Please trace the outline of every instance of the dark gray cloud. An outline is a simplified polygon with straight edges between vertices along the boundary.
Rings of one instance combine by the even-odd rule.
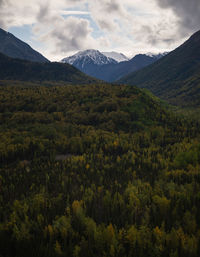
[[[113,27],[112,24],[113,23],[109,23],[111,22],[104,20],[106,19],[99,19],[98,21],[98,25],[99,25],[101,29],[111,31]]]
[[[116,2],[113,1],[111,1],[107,3],[106,2],[105,7],[108,12],[117,12],[121,11],[121,7],[120,4],[115,1]]]
[[[5,4],[5,0],[0,0],[0,27],[2,28],[6,28],[6,24],[4,19],[5,11],[4,13]]]
[[[178,24],[180,28],[180,36],[185,36],[189,34],[187,33],[191,33],[200,29],[200,0],[156,0],[161,8],[168,8],[172,9],[179,19]]]
[[[55,38],[56,39],[56,43],[57,49],[61,50],[62,52],[73,51],[71,50],[81,49],[84,45],[85,41],[87,41],[88,35],[89,35],[91,31],[89,27],[89,23],[87,20],[79,19],[79,20],[73,17],[69,17],[65,22],[61,24],[59,29],[57,28],[51,31],[50,36],[51,34],[51,38]]]
[[[157,24],[157,26],[145,25],[141,26],[140,31],[139,30],[135,36],[136,40],[139,41],[143,40],[148,46],[153,47],[157,47],[162,44],[166,45],[168,47],[173,47],[173,45],[176,41],[177,40],[176,33],[174,32],[171,34],[168,33],[169,25],[168,21],[164,20],[163,21]]]
[[[99,28],[105,32],[113,33],[114,32],[119,31],[119,21],[123,22],[128,19],[129,14],[125,7],[125,5],[119,0],[90,0],[88,3],[89,10],[91,14],[92,19],[95,21]]]
[[[49,6],[47,3],[46,4],[42,4],[39,9],[39,11],[37,15],[37,20],[40,22],[45,21],[49,16],[50,11]]]
[[[41,23],[46,25],[47,23],[48,25],[51,24],[53,26],[57,22],[61,20],[61,17],[57,15],[52,12],[52,8],[49,2],[45,1],[47,2],[41,4],[40,6],[39,4],[39,10],[37,14],[36,19],[38,23]]]

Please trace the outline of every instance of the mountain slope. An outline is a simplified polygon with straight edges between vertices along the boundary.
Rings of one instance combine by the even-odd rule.
[[[146,66],[151,64],[157,60],[161,56],[149,56],[140,54],[135,56],[135,57],[128,61],[118,62],[113,59],[106,56],[102,53],[97,50],[87,50],[85,51],[81,51],[74,55],[63,59],[62,58],[61,62],[68,63],[74,66],[83,72],[89,75],[108,82],[113,82],[130,73],[131,72],[138,70]]]
[[[40,63],[11,58],[0,53],[0,80],[12,80],[35,81],[63,81],[74,84],[84,84],[97,82],[97,80],[89,77],[78,70],[74,67],[68,64],[56,63],[57,62],[47,63]]]
[[[125,83],[148,89],[152,91],[156,95],[168,101],[173,104],[177,105],[186,106],[195,106],[200,105],[200,39],[200,31],[198,31],[189,38],[186,42],[176,49],[164,57],[153,64],[137,72],[131,74],[119,80],[120,83]]]
[[[43,56],[39,53],[30,47],[29,45],[15,37],[15,36],[8,32],[7,32],[0,28],[0,52],[10,57],[22,59],[37,62],[48,62],[48,60]]]

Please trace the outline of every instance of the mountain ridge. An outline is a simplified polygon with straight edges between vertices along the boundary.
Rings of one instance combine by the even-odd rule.
[[[89,50],[81,51],[80,51],[74,55],[67,57],[62,59],[61,62],[68,63],[75,66],[76,64],[77,68],[79,66],[79,62],[88,63],[92,62],[93,60],[94,65],[103,65],[113,63],[117,63],[115,60],[104,55],[99,51],[94,49],[87,49]],[[83,65],[81,65],[82,67],[83,69]]]
[[[200,31],[196,31],[190,38],[177,48],[153,64],[139,71],[130,74],[122,78],[117,82],[122,83],[126,83],[132,85],[137,85],[138,87],[145,88],[149,89],[152,93],[161,98],[168,101],[171,104],[184,106],[195,105],[199,106],[200,92]]]
[[[39,62],[48,62],[50,61],[41,54],[35,50],[29,45],[23,41],[16,37],[12,34],[0,28],[0,51],[1,53],[13,58],[16,58],[30,61]]]

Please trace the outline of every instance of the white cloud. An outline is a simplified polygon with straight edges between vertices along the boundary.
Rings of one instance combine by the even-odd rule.
[[[37,6],[31,5],[27,6],[26,4],[23,4],[23,1],[19,0],[19,3],[16,4],[16,2],[9,0],[11,1],[1,1],[0,4],[0,24],[2,27],[6,29],[12,26],[21,26],[25,24],[27,24],[28,25],[33,23],[36,22],[35,15],[37,11]]]
[[[95,40],[92,36],[93,30],[88,19],[81,18],[73,16],[69,16],[65,18],[60,15],[60,11],[55,11],[49,6],[45,5],[41,6],[37,16],[37,23],[34,27],[33,31],[35,35],[37,35],[40,40],[46,43],[48,49],[44,52],[53,59],[58,58],[62,58],[66,55],[78,50],[82,50],[90,48],[99,48],[102,46],[107,46],[108,42],[105,38],[101,37]],[[74,11],[77,13],[80,11]]]
[[[89,15],[90,13],[86,11],[78,11],[74,10],[76,11],[66,10],[62,10],[58,12],[62,15]]]

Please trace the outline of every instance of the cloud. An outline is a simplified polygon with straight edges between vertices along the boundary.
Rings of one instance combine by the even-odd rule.
[[[0,16],[1,14],[1,10],[3,9],[4,1],[5,0],[0,0]],[[2,19],[0,19],[0,27],[4,27],[5,26],[4,23]]]
[[[174,43],[180,38],[178,37],[177,39],[177,32],[176,27],[177,19],[170,15],[166,15],[161,19],[160,15],[159,17],[150,20],[148,19],[144,19],[141,23],[141,21],[136,20],[136,24],[139,24],[133,28],[133,32],[135,36],[136,41],[142,41],[144,44],[145,42],[147,46],[156,47],[166,47],[170,48],[171,47],[173,48]]]
[[[18,0],[17,2],[13,0],[1,0],[0,5],[0,26],[5,29],[7,29],[10,27],[16,26],[30,25],[36,22],[36,16],[35,18],[38,9],[39,1],[40,0],[35,0],[35,2],[28,2],[28,4],[26,0]]]
[[[51,40],[54,39],[55,41],[56,49],[59,51],[65,52],[69,52],[75,50],[89,47],[88,43],[92,29],[90,28],[89,21],[84,19],[79,19],[74,17],[70,17],[60,22],[59,20],[59,27],[57,27],[50,32],[47,36],[47,40]]]
[[[81,48],[92,31],[89,24],[89,21],[85,19],[81,19],[71,16],[67,17],[66,19],[62,17],[59,13],[53,11],[50,5],[47,2],[45,5],[41,5],[39,11],[37,15],[37,19],[38,23],[34,26],[34,34],[43,35],[39,38],[44,41],[53,43],[55,47],[55,51],[67,52]]]
[[[47,56],[59,56],[62,58],[67,55],[74,51],[83,50],[90,48],[98,48],[109,44],[105,38],[101,37],[95,40],[92,36],[93,29],[88,19],[72,16],[62,17],[60,14],[61,11],[57,11],[48,3],[40,6],[37,16],[37,23],[33,29],[33,33],[47,46],[48,50],[46,50]]]
[[[188,35],[188,32],[191,33],[196,31],[200,29],[200,4],[199,0],[156,0],[160,7],[163,8],[168,8],[172,9],[174,13],[178,16],[179,20],[178,22],[180,34],[183,35]]]
[[[76,11],[66,10],[61,10],[59,13],[62,15],[87,15],[91,14],[87,11],[78,11],[74,10]]]
[[[14,26],[19,27],[25,25],[31,25],[32,32],[32,36],[35,41],[40,41],[46,46],[38,50],[49,58],[56,59],[67,56],[73,52],[90,48],[94,48],[105,51],[120,49],[119,50],[126,53],[137,52],[143,52],[150,49],[173,49],[185,40],[194,31],[199,29],[200,20],[199,16],[200,10],[199,0],[150,0],[146,1],[138,0],[59,0],[56,1],[50,0],[43,1],[39,0],[0,0],[0,27],[7,29]]]
[[[99,28],[106,32],[113,33],[115,30],[115,32],[119,31],[119,20],[127,20],[129,17],[130,19],[129,14],[125,8],[123,3],[121,2],[123,1],[115,0],[100,0],[102,1],[96,0],[90,0],[88,3],[90,12],[93,19],[95,21]]]
[[[0,6],[1,8],[4,4],[5,6],[6,1],[4,0],[0,0]]]

